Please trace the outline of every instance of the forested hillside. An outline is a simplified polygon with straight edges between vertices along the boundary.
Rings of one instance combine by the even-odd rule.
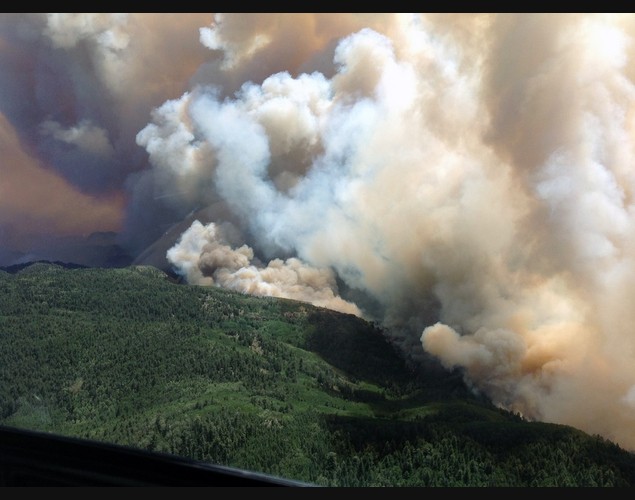
[[[252,297],[216,288],[178,284],[156,268],[141,266],[117,269],[65,268],[59,265],[38,263],[10,273],[0,271],[0,424],[117,443],[329,486],[635,486],[635,456],[610,442],[566,426],[525,421],[474,396],[465,388],[458,373],[410,368],[376,326],[361,319],[289,300]]]

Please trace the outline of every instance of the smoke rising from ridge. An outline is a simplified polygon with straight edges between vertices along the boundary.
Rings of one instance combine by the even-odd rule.
[[[386,326],[405,351],[436,356],[447,368],[461,368],[473,389],[487,394],[495,403],[533,419],[569,424],[635,449],[635,313],[630,303],[635,293],[635,46],[635,15],[581,14],[362,14],[225,14],[197,22],[194,14],[182,20],[187,42],[145,34],[143,14],[106,18],[93,14],[90,18],[26,17],[19,33],[51,58],[47,72],[75,84],[62,101],[46,100],[55,89],[40,90],[42,112],[18,110],[3,97],[1,110],[16,130],[53,156],[50,169],[87,194],[121,189],[129,197],[121,234],[134,249],[147,243],[146,228],[160,222],[172,222],[201,207],[221,203],[232,213],[232,220],[195,221],[168,252],[167,259],[192,283],[217,285],[252,293],[296,298],[371,318]],[[166,87],[158,86],[161,65],[151,57],[146,75],[139,60],[154,42],[184,57],[161,59],[175,64]],[[80,48],[84,57],[67,76],[58,61]],[[108,99],[93,102],[78,90],[97,81]],[[23,88],[1,75],[0,94],[16,96]],[[0,45],[3,60],[18,61],[5,40]],[[84,171],[79,170],[79,157],[92,159]],[[169,26],[162,17],[146,21]]]
[[[349,314],[361,315],[357,306],[340,298],[337,294],[337,287],[334,274],[330,269],[317,269],[305,265],[298,258],[274,259],[264,266],[255,259],[253,249],[244,244],[237,248],[232,248],[225,240],[222,230],[213,223],[204,226],[198,221],[194,221],[189,229],[184,232],[177,244],[167,251],[167,258],[187,279],[189,283],[200,285],[217,285],[223,288],[258,296],[269,296],[297,300]]]

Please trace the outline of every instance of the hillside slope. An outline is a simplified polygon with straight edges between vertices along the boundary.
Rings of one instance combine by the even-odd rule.
[[[39,430],[174,454],[327,486],[635,486],[635,456],[610,442],[566,426],[525,421],[473,396],[464,386],[459,374],[410,367],[376,327],[362,319],[290,300],[246,296],[216,288],[176,284],[162,271],[145,265],[119,269],[67,268],[54,264],[37,263],[13,273],[0,272],[0,424]]]

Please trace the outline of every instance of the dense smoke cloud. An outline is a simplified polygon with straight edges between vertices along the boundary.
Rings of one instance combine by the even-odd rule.
[[[24,199],[24,211],[34,215],[14,230],[2,223],[0,231],[18,231],[18,235],[10,241],[0,239],[0,245],[12,254],[27,253],[44,259],[59,241],[50,238],[36,250],[30,243],[41,238],[44,227],[53,216],[57,221],[48,229],[55,231],[56,226],[74,227],[76,236],[87,236],[96,231],[122,231],[121,243],[136,252],[162,234],[160,217],[168,214],[160,207],[140,206],[145,199],[140,193],[143,185],[135,179],[148,169],[147,154],[136,143],[136,133],[147,124],[151,109],[188,88],[189,80],[211,52],[200,44],[198,29],[213,19],[213,14],[195,14],[5,13],[0,15],[0,115],[16,133],[17,139],[8,154],[26,155],[31,158],[32,167],[28,182],[21,183],[16,176],[7,176],[6,169],[17,170],[9,161],[3,161],[0,180],[6,190],[18,193],[25,187],[48,194]],[[103,207],[102,214],[86,212],[80,200],[88,197]],[[65,213],[47,210],[48,200],[64,200]],[[61,184],[74,193],[68,196],[53,187]],[[0,210],[5,211],[5,197],[0,200]],[[141,232],[142,224],[151,229]],[[28,174],[22,169],[21,179]],[[13,262],[4,260],[3,265]]]
[[[264,266],[254,257],[253,249],[244,244],[236,249],[227,244],[221,228],[212,223],[205,226],[197,220],[182,235],[177,244],[167,252],[167,258],[179,271],[186,276],[189,283],[200,285],[214,285],[256,296],[271,296],[309,302],[315,305],[350,314],[361,315],[359,308],[355,305],[340,298],[337,294],[337,286],[334,274],[330,268],[318,269],[305,265],[298,258],[274,259]]]
[[[178,26],[157,15],[93,15],[86,17],[21,15],[2,25],[1,62],[31,70],[0,76],[1,111],[34,157],[48,153],[47,172],[61,177],[87,197],[124,192],[127,197],[120,234],[131,249],[141,250],[172,224],[205,207],[223,206],[227,215],[192,222],[171,245],[165,258],[192,283],[222,286],[250,293],[296,298],[380,321],[414,360],[431,355],[447,367],[462,369],[470,386],[490,397],[495,403],[534,419],[572,425],[635,450],[635,313],[630,303],[635,293],[635,114],[634,15],[574,14],[393,14],[228,14],[204,19],[185,15]],[[15,103],[28,91],[37,98],[33,107]],[[42,88],[45,75],[56,84]]]
[[[74,189],[72,185],[49,170],[27,151],[20,142],[15,130],[4,116],[0,113],[0,151],[2,159],[0,183],[0,236],[2,244],[17,247],[27,247],[33,244],[37,234],[45,234],[54,233],[59,236],[71,235],[97,229],[106,231],[116,229],[121,222],[121,211],[123,207],[123,198],[118,192],[102,199],[89,196]],[[28,227],[31,232],[23,232],[22,227]]]

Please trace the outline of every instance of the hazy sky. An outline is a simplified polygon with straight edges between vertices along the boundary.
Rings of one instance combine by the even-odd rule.
[[[135,256],[185,217],[204,208],[205,219],[189,222],[166,253],[167,260],[192,283],[216,285],[255,294],[295,298],[382,322],[413,360],[432,356],[448,367],[461,367],[469,384],[502,406],[535,419],[572,425],[635,450],[635,83],[634,14],[170,14],[0,14],[0,265],[55,256],[70,241],[80,244],[95,232],[116,232],[116,242]]]

